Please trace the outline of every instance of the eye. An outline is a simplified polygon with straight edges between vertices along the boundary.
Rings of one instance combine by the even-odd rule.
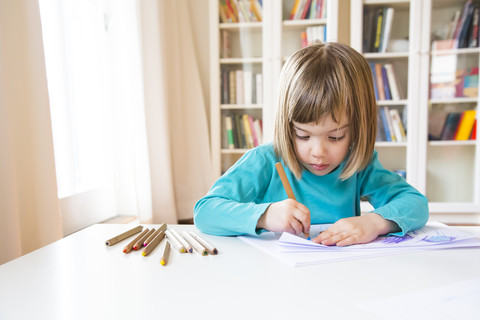
[[[308,135],[301,135],[297,133],[295,133],[296,138],[300,140],[308,140],[310,136]]]
[[[335,141],[340,141],[344,139],[345,137],[345,135],[341,136],[331,136],[327,137],[330,139],[328,140]]]

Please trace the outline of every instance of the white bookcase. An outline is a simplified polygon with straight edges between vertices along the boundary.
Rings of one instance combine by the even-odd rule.
[[[397,108],[403,113],[407,132],[407,141],[403,143],[393,142],[377,142],[376,148],[385,167],[392,170],[404,167],[409,182],[427,196],[432,218],[448,223],[480,223],[480,140],[457,141],[453,140],[429,141],[429,120],[433,112],[449,110],[462,112],[467,109],[477,109],[478,120],[478,95],[473,98],[430,99],[430,85],[432,60],[439,56],[451,55],[459,66],[470,68],[480,66],[480,48],[457,49],[438,51],[431,51],[432,40],[442,36],[442,29],[446,27],[457,10],[462,10],[466,0],[392,0],[388,1],[358,0],[351,0],[351,46],[363,53],[369,62],[388,62],[393,64],[399,80],[400,86],[404,88],[405,98],[399,101],[377,101],[378,107],[389,106]],[[384,53],[364,52],[364,22],[363,11],[369,7],[394,7],[394,17],[390,42],[400,44]],[[361,209],[370,210],[369,205],[363,205]],[[397,50],[403,45],[404,49]]]
[[[319,19],[289,20],[289,16],[296,0],[263,0],[263,18],[261,22],[251,22],[221,23],[219,18],[219,0],[209,0],[210,18],[210,76],[211,114],[210,119],[212,163],[215,176],[219,176],[234,164],[248,149],[242,148],[228,148],[224,116],[230,114],[248,114],[257,119],[261,119],[263,127],[263,142],[273,141],[273,124],[275,111],[277,83],[282,65],[287,57],[302,46],[301,33],[311,26],[326,26],[326,41],[333,41],[342,40],[339,36],[339,32],[343,33],[343,42],[348,43],[348,30],[344,27],[349,25],[348,15],[349,7],[347,1],[326,0],[326,17]],[[223,71],[240,69],[262,74],[262,91],[263,100],[252,104],[236,103],[228,103],[222,98],[223,82]],[[225,29],[229,33],[231,54],[229,58],[222,58],[220,54],[222,47],[222,33]],[[339,26],[339,10],[343,10],[345,18],[342,24],[343,28]]]

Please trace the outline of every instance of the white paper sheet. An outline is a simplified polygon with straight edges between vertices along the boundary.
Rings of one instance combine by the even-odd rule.
[[[267,232],[257,237],[249,236],[240,236],[238,238],[252,245],[275,258],[295,267],[309,265],[344,261],[399,254],[428,249],[439,249],[461,247],[480,247],[480,240],[467,233],[461,232],[460,230],[437,223],[428,223],[426,227],[420,230],[415,232],[414,236],[410,236],[403,240],[390,241],[383,238],[368,244],[345,247],[327,246],[323,246],[297,236],[286,233],[281,234],[277,233]],[[326,229],[329,225],[313,225],[310,231],[312,238],[316,236],[320,232]],[[426,241],[433,238],[439,241],[432,242]]]
[[[393,250],[411,248],[423,249],[428,248],[436,249],[445,248],[468,247],[480,247],[480,240],[471,235],[456,228],[452,227],[436,222],[430,222],[422,228],[408,233],[404,236],[382,236],[371,242],[366,244],[353,245],[344,247],[328,246],[321,245],[301,237],[284,232],[279,239],[278,244],[284,249],[280,250],[285,252],[298,251],[330,251],[334,250],[341,251],[374,250],[382,250],[380,249]],[[315,237],[321,231],[326,229],[324,225],[316,225],[312,227],[311,237]]]

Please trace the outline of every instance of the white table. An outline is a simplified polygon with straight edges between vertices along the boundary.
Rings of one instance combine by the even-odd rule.
[[[426,289],[478,277],[480,272],[480,249],[433,250],[385,257],[294,268],[275,259],[235,237],[203,236],[220,250],[218,255],[181,254],[172,250],[167,267],[159,265],[163,243],[145,258],[139,251],[123,254],[123,247],[132,237],[111,247],[104,246],[105,240],[133,226],[111,224],[92,226],[47,246],[0,266],[0,319],[204,319],[378,319],[379,317],[359,307],[359,303]],[[191,225],[174,225],[175,230],[197,230]],[[480,227],[467,227],[469,231],[480,234]]]

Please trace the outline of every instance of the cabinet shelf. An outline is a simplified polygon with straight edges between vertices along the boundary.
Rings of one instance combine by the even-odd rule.
[[[408,59],[410,55],[409,52],[392,52],[378,53],[374,52],[376,53],[364,53],[365,58],[370,59],[396,59]]]
[[[300,29],[304,28],[308,26],[322,25],[326,25],[327,23],[327,19],[306,19],[302,20],[284,20],[282,23],[284,28],[287,29]]]
[[[240,105],[224,104],[222,104],[221,107],[222,110],[245,110],[243,109],[257,110],[255,109],[261,110],[263,106],[259,104]]]
[[[228,30],[235,31],[251,29],[261,29],[262,27],[262,22],[240,22],[238,23],[220,23],[219,25],[219,29],[222,30]]]
[[[440,141],[430,141],[429,140],[428,145],[434,147],[447,147],[468,146],[475,147],[476,145],[476,140],[442,140]]]
[[[260,64],[263,62],[263,58],[261,57],[253,57],[247,58],[243,57],[245,58],[221,58],[219,62],[223,65],[229,65],[229,64],[233,65],[252,64]]]

